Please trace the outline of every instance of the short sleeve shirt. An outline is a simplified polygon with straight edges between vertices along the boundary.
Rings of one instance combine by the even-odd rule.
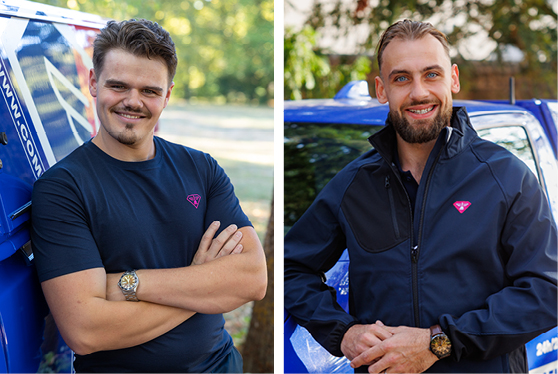
[[[33,221],[32,240],[40,281],[96,267],[104,267],[108,273],[134,269],[189,267],[204,232],[213,221],[221,221],[221,230],[233,223],[240,227],[252,225],[241,209],[229,179],[217,162],[207,154],[154,137],[156,154],[153,159],[142,162],[125,162],[110,157],[90,141],[86,143],[48,170],[35,184],[33,192]],[[76,358],[75,366],[78,371],[132,371],[201,372],[210,370],[212,365],[229,352],[233,341],[223,328],[224,322],[222,315],[206,315],[198,313],[168,333],[140,346],[120,350],[100,352]]]

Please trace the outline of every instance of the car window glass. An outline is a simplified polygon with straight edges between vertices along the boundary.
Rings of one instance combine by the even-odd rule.
[[[525,130],[522,126],[505,126],[503,127],[495,127],[478,130],[479,136],[483,138],[491,141],[505,148],[523,161],[527,165],[537,178],[539,178],[532,148],[529,139]]]
[[[312,203],[319,192],[342,168],[365,152],[373,149],[367,138],[384,126],[368,126],[348,124],[319,124],[286,122],[285,126],[284,139],[284,223],[286,231],[294,224]]]

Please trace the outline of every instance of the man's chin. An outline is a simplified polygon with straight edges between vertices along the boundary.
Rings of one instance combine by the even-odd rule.
[[[120,143],[127,146],[132,146],[136,144],[137,142],[137,137],[123,136],[121,136],[116,139],[120,142],[118,143]]]
[[[413,144],[422,144],[430,142],[437,139],[442,129],[449,124],[449,120],[444,119],[439,113],[436,117],[429,119],[412,119],[410,122],[406,117],[402,117],[398,114],[394,116],[390,111],[389,118],[396,131],[405,142]]]

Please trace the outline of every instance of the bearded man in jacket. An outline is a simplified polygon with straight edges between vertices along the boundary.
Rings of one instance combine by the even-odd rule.
[[[389,27],[381,38],[378,48],[379,77],[374,78],[379,103],[389,103],[390,112],[384,128],[369,139],[374,148],[349,164],[327,185],[285,238],[285,306],[298,323],[309,330],[316,340],[334,355],[347,357],[357,372],[528,372],[524,343],[557,325],[556,227],[546,198],[535,177],[524,163],[499,146],[479,138],[471,125],[465,108],[452,108],[452,94],[460,91],[458,67],[451,64],[446,36],[427,23],[404,20]],[[336,303],[335,293],[324,284],[320,275],[334,265],[346,247],[349,253],[349,314]]]

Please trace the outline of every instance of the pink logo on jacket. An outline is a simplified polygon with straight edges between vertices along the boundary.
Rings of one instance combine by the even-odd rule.
[[[472,204],[468,201],[456,201],[453,205],[461,214],[465,212],[471,205]]]

